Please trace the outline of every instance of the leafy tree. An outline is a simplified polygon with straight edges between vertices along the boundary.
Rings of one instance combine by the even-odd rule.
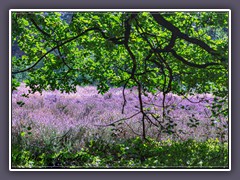
[[[27,72],[27,78],[24,83],[31,88],[30,94],[39,91],[56,89],[67,92],[76,91],[76,85],[96,84],[100,94],[108,91],[110,87],[123,87],[123,113],[126,102],[125,93],[126,88],[136,87],[138,92],[139,106],[139,111],[142,115],[142,137],[146,139],[145,128],[146,121],[163,129],[163,123],[167,118],[165,107],[165,97],[167,93],[172,92],[178,94],[183,94],[192,90],[197,93],[212,93],[227,100],[228,92],[228,12],[100,12],[76,12],[72,13],[60,12],[12,12],[12,44],[17,44],[23,54],[19,57],[12,56],[12,62],[13,90],[18,84],[15,79],[17,74]],[[148,92],[155,94],[158,90],[163,93],[162,107],[162,116],[154,116],[154,114],[148,114],[143,104],[142,97]]]

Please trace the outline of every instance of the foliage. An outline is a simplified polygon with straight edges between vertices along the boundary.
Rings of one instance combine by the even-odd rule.
[[[132,139],[121,141],[115,141],[109,142],[101,138],[97,139],[92,139],[86,143],[86,146],[77,152],[73,152],[72,149],[66,148],[62,148],[58,151],[52,151],[51,148],[47,149],[28,149],[23,149],[18,146],[13,146],[12,152],[12,165],[16,168],[92,168],[228,168],[228,149],[227,144],[222,144],[217,140],[210,139],[210,140],[203,142],[198,142],[193,140],[189,140],[184,142],[178,142],[169,140],[161,142],[158,142],[151,139],[143,141],[138,137]]]
[[[64,13],[52,12],[44,12],[26,13],[12,12],[12,19],[13,24],[12,41],[17,43],[20,48],[26,54],[17,59],[13,57],[13,74],[28,71],[32,71],[29,75],[28,85],[35,90],[45,89],[49,88],[69,91],[74,89],[75,85],[80,85],[94,81],[96,81],[100,92],[107,92],[109,84],[117,86],[122,85],[126,82],[130,86],[138,85],[141,81],[142,88],[152,92],[155,88],[159,88],[163,93],[168,86],[168,91],[172,90],[178,92],[181,90],[175,78],[181,81],[181,84],[185,85],[187,89],[195,88],[197,84],[203,86],[198,91],[205,92],[209,92],[210,88],[226,87],[227,69],[227,62],[223,62],[228,60],[228,37],[224,31],[228,26],[228,13],[204,12],[189,13],[185,12],[165,13],[154,13],[142,12],[131,13],[121,12],[91,13],[75,13],[71,15],[71,22],[67,23],[63,18]],[[208,85],[212,82],[215,85]],[[36,87],[33,85],[39,85],[40,87]],[[221,34],[217,36],[217,32]]]
[[[20,86],[20,81],[19,83],[16,79],[12,79],[12,91],[17,90],[17,87]]]
[[[132,168],[228,168],[228,162],[228,66],[228,12],[77,12],[73,13],[63,12],[12,12],[11,16],[12,28],[12,121],[12,166],[16,168]]]

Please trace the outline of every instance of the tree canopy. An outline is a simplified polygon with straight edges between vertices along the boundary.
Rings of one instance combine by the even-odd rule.
[[[141,98],[146,92],[155,93],[159,91],[165,94],[172,92],[178,94],[183,94],[192,90],[197,93],[212,93],[221,97],[228,97],[228,12],[71,12],[12,12],[12,44],[16,44],[22,52],[21,56],[12,55],[12,84],[13,90],[17,85],[17,74],[28,72],[24,83],[31,88],[31,92],[56,89],[68,92],[76,91],[76,86],[80,85],[95,84],[100,94],[108,91],[110,87],[123,87],[123,96],[125,88],[137,86],[140,108],[143,115],[143,123],[145,116]]]

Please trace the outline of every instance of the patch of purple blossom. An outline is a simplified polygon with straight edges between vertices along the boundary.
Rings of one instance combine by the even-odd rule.
[[[73,134],[78,135],[81,129],[85,129],[85,136],[96,134],[101,131],[106,131],[119,137],[123,138],[127,138],[139,135],[140,136],[142,132],[141,114],[137,114],[139,111],[139,104],[137,90],[125,89],[125,95],[127,103],[124,108],[124,113],[122,113],[123,101],[123,97],[122,88],[113,88],[103,95],[99,94],[95,86],[77,87],[77,92],[68,94],[57,91],[43,91],[43,94],[37,93],[28,95],[28,98],[22,96],[23,93],[27,94],[28,90],[23,83],[18,89],[12,93],[12,134],[18,134],[24,130],[24,127],[31,126],[31,138],[46,138],[52,136],[62,135],[70,130]],[[153,124],[146,120],[146,132],[147,136],[161,140],[171,139],[178,140],[185,140],[190,139],[205,140],[209,138],[218,138],[223,141],[228,141],[228,119],[220,114],[216,117],[212,117],[211,105],[214,100],[214,96],[210,94],[198,94],[186,97],[176,95],[169,92],[166,96],[165,105],[166,117],[163,126],[170,122],[174,124],[171,129],[176,133],[170,134],[162,131],[160,127],[153,126]],[[160,119],[163,117],[162,113],[163,109],[162,104],[163,96],[161,92],[156,95],[148,94],[142,97],[145,111],[149,114]],[[116,121],[118,121],[115,126],[106,126]],[[21,107],[18,102],[25,102]]]

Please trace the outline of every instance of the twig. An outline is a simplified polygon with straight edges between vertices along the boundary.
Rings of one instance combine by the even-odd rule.
[[[112,126],[116,123],[122,121],[130,119],[137,115],[141,113],[142,112],[138,112],[136,113],[131,116],[127,118],[123,118],[115,121],[108,124],[94,124],[94,126],[101,126],[105,127],[108,126]]]

